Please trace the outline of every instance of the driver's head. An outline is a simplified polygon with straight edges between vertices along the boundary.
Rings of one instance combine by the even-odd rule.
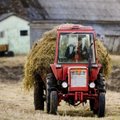
[[[82,39],[79,35],[78,40],[78,45],[81,45],[82,43]]]

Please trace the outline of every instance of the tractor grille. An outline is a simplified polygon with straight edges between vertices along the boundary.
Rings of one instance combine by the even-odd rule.
[[[86,79],[86,71],[84,70],[76,70],[78,71],[72,70],[71,73],[71,87],[86,87],[86,83],[87,85],[86,81],[87,77]]]
[[[87,91],[88,89],[88,76],[87,78],[88,74],[88,68],[86,67],[70,67],[68,70],[68,83],[69,85],[68,90],[71,91]]]

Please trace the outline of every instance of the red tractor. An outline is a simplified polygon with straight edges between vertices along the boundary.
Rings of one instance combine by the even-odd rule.
[[[51,72],[47,75],[46,80],[46,84],[45,86],[43,82],[36,85],[40,86],[35,88],[35,92],[39,93],[39,95],[33,94],[35,95],[34,97],[35,109],[39,109],[43,110],[44,108],[44,98],[46,98],[47,113],[56,114],[59,103],[63,100],[70,104],[71,105],[75,106],[80,104],[81,103],[86,103],[88,100],[90,105],[90,110],[99,117],[104,117],[105,113],[105,93],[106,93],[104,81],[104,77],[102,73],[102,66],[97,60],[95,44],[96,34],[93,28],[88,26],[76,25],[61,25],[57,30],[57,35],[56,48],[54,64],[50,64],[51,70]],[[46,97],[44,97],[44,87],[46,91]]]

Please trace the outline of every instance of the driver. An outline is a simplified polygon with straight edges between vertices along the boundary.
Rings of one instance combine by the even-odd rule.
[[[82,44],[82,39],[80,39],[78,40],[77,53],[78,55],[80,60],[87,60],[88,58],[88,54],[87,47],[86,46]]]
[[[86,46],[82,46],[82,40],[83,39],[79,38],[78,43],[76,46],[74,44],[70,44],[67,48],[65,54],[65,56],[69,59],[73,60],[77,62],[83,60],[87,60],[88,58],[88,54]]]
[[[67,47],[65,54],[65,57],[69,58],[67,59],[72,59],[75,55],[75,45],[71,44]]]

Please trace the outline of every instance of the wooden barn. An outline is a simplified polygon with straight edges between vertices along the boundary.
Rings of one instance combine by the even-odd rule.
[[[118,0],[58,0],[60,1],[54,0],[50,0],[52,1],[46,0],[38,0],[39,4],[42,6],[41,11],[43,11],[41,18],[43,19],[41,19],[36,21],[34,20],[30,25],[30,34],[31,36],[30,43],[32,47],[33,42],[39,39],[44,32],[52,28],[52,27],[62,23],[74,23],[86,25],[91,25],[96,30],[99,35],[100,38],[104,40],[104,43],[107,47],[109,51],[120,54],[120,1]]]
[[[16,54],[25,54],[29,52],[30,48],[30,32],[29,21],[23,18],[19,17],[19,16],[12,13],[7,13],[0,16],[0,45],[5,44],[7,44],[9,48],[9,51],[12,51]]]

